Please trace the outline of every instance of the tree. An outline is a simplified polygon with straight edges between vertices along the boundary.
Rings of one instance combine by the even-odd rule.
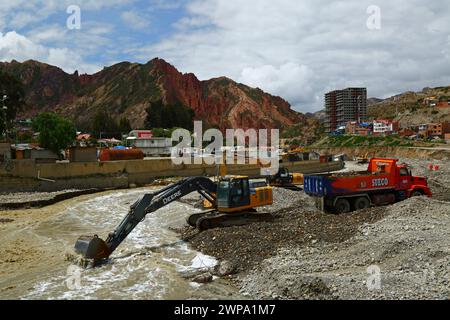
[[[0,135],[4,134],[6,130],[5,123],[9,126],[9,123],[16,118],[17,113],[23,105],[24,91],[23,86],[21,82],[11,75],[4,72],[0,70]],[[3,109],[3,105],[2,101],[5,94],[6,96],[4,103],[7,108],[6,110]]]
[[[178,102],[177,103],[164,105],[161,99],[157,101],[152,102],[147,109],[147,117],[144,125],[148,128],[171,128],[178,127],[190,130],[192,131],[193,127],[193,120],[195,116],[194,110]]]
[[[118,125],[115,121],[106,111],[100,110],[95,116],[93,122],[93,133],[97,138],[106,137],[113,137],[121,138],[120,134],[120,130]]]
[[[148,128],[163,128],[163,118],[164,106],[162,100],[157,100],[159,101],[151,102],[150,105],[146,110],[147,114],[146,120],[144,125]]]
[[[119,129],[121,133],[126,133],[128,134],[132,129],[131,125],[129,121],[126,117],[122,117],[119,122]]]
[[[39,143],[41,147],[48,149],[58,154],[61,150],[66,148],[76,137],[76,132],[75,125],[69,120],[54,113],[40,113],[33,121],[32,126],[34,131],[39,132]]]

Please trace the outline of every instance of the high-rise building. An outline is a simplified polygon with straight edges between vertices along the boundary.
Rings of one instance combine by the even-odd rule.
[[[325,98],[326,120],[325,124],[327,132],[332,132],[336,130],[340,127],[344,127],[348,122],[353,121],[362,122],[367,120],[367,88],[348,88],[343,90],[336,90],[325,94]]]

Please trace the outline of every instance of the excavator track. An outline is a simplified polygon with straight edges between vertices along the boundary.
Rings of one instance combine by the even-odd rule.
[[[245,225],[258,222],[268,222],[273,221],[274,217],[271,213],[259,213],[254,211],[250,211],[231,214],[227,214],[219,213],[216,211],[214,212],[205,214],[196,220],[196,228],[200,231],[204,231],[210,229]]]
[[[194,229],[197,225],[197,221],[202,218],[209,214],[211,214],[218,211],[214,210],[216,209],[213,209],[209,210],[203,211],[199,213],[192,214],[186,219],[188,224],[192,227],[194,227]]]

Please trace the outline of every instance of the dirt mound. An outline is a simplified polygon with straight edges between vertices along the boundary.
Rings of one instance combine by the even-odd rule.
[[[382,208],[375,208],[371,210],[343,215],[329,215],[316,210],[313,205],[313,200],[301,192],[292,191],[281,189],[274,189],[274,206],[260,209],[263,211],[271,211],[276,219],[272,222],[250,224],[250,225],[210,230],[200,233],[190,228],[183,229],[183,238],[189,241],[192,246],[206,254],[232,262],[240,272],[247,271],[252,267],[259,264],[263,260],[274,256],[279,248],[313,244],[320,242],[329,243],[337,243],[347,240],[358,232],[360,226],[366,223],[372,223],[381,219],[384,215]]]

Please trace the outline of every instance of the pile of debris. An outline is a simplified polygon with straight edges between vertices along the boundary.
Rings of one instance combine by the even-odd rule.
[[[315,209],[313,200],[302,192],[279,189],[274,189],[274,205],[266,208],[261,208],[257,211],[271,211],[275,218],[273,222],[258,223],[242,226],[209,230],[199,233],[191,228],[187,228],[182,231],[182,237],[196,249],[208,255],[214,256],[220,260],[229,260],[239,272],[246,272],[264,260],[273,256],[279,249],[289,247],[307,246],[319,243],[340,243],[354,236],[362,225],[380,220],[384,215],[384,208],[378,208],[365,212],[350,213],[345,215],[332,215],[323,213]]]
[[[255,298],[310,299],[448,299],[450,295],[450,203],[420,197],[410,199],[392,206],[384,208],[386,217],[373,224],[361,224],[355,236],[341,243],[322,242],[293,246],[287,245],[272,257],[266,260],[249,274],[240,278],[243,293]],[[367,210],[366,214],[380,209],[375,208]]]
[[[428,178],[428,183],[433,194],[433,198],[444,201],[450,201],[450,162],[447,160],[436,160],[432,159],[428,160],[416,159],[406,159],[402,158],[401,161],[408,164],[411,168],[414,175],[424,176]]]

